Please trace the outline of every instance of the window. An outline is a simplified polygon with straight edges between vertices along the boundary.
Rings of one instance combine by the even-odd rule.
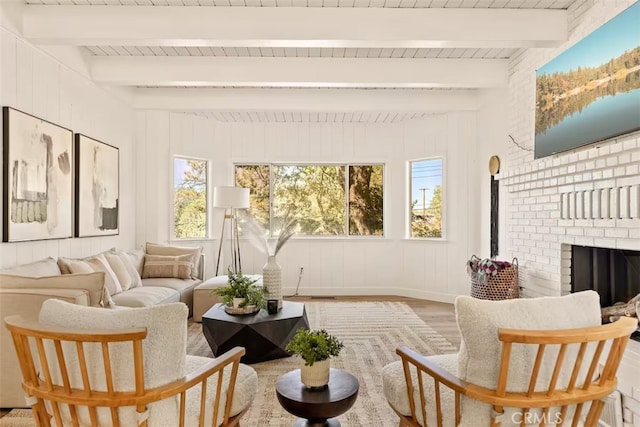
[[[283,218],[295,218],[300,226],[298,234],[313,236],[331,236],[348,235],[352,236],[383,235],[383,165],[297,165],[266,164],[262,165],[236,165],[235,171],[236,185],[250,189],[250,211],[257,220],[273,232]]]
[[[174,157],[174,218],[173,231],[174,237],[179,239],[198,238],[208,238],[208,226],[207,222],[208,214],[207,206],[208,182],[208,161],[183,157]]]
[[[443,233],[442,220],[442,192],[443,160],[441,157],[410,162],[410,236],[424,238],[442,238]]]

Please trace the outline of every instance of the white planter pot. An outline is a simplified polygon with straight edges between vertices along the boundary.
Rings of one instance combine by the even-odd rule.
[[[245,298],[234,298],[233,301],[233,308],[240,308],[241,305],[245,302]]]
[[[301,382],[308,388],[319,388],[327,385],[329,381],[330,371],[330,358],[325,360],[316,362],[311,366],[302,365],[301,370]]]

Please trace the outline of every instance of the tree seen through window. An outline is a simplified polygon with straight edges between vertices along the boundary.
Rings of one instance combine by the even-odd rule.
[[[174,238],[207,238],[207,190],[208,162],[204,160],[191,159],[179,157],[174,157]]]
[[[250,189],[250,213],[269,229],[269,223],[273,233],[277,232],[276,227],[285,220],[295,219],[298,225],[298,234],[314,236],[363,235],[383,235],[383,165],[272,165],[236,165],[236,185]]]

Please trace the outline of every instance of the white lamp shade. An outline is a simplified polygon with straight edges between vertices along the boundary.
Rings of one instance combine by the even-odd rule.
[[[247,188],[227,186],[218,186],[214,187],[213,196],[213,206],[219,208],[237,208],[244,209],[249,208],[249,189]]]

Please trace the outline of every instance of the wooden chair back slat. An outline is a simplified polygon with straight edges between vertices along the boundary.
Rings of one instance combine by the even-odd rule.
[[[204,423],[206,407],[206,382],[202,383],[202,389],[200,405],[199,424],[200,427],[204,427]]]
[[[210,427],[215,427],[215,424],[219,414],[219,405],[222,387],[223,378],[224,376],[224,372],[221,372],[219,376],[218,375],[218,379],[216,387],[217,388],[216,395],[216,399],[214,403],[214,415],[212,419],[212,426]]]
[[[179,420],[179,424],[181,427],[185,425],[185,421],[186,399],[186,391],[180,393],[180,405]]]
[[[455,391],[455,422],[457,426],[460,422],[461,414],[461,407],[460,402],[461,400],[459,391]]]
[[[561,426],[564,425],[564,420],[565,422],[567,412],[569,405],[562,405],[560,409],[560,414]]]
[[[540,427],[544,427],[546,424],[545,420],[548,419],[549,411],[549,409],[551,408],[547,407],[543,409],[542,414],[539,425]]]
[[[436,398],[436,403],[437,423],[438,427],[442,427],[443,425],[443,420],[441,404],[440,391],[440,382],[434,379],[434,384],[435,390],[434,390]]]
[[[230,380],[228,386],[228,396],[234,394],[239,365],[233,364],[231,369]],[[231,407],[232,401],[228,397],[225,406],[224,419],[224,423],[228,423],[230,418]]]
[[[571,377],[568,384],[567,389],[568,392],[573,392],[578,378],[579,373],[581,369],[588,343],[584,342],[580,344],[580,347],[574,363],[574,367],[572,371]]]
[[[88,373],[87,364],[83,343],[79,341],[75,343],[77,358],[78,356],[78,368],[80,371],[82,382],[83,389],[82,387],[83,394],[87,397],[91,395],[91,386]]]
[[[545,344],[539,344],[531,376],[527,393],[527,396],[531,397],[533,395],[538,378],[542,361],[543,359],[546,346]]]
[[[529,408],[522,408],[522,415],[523,413],[522,419],[520,423],[520,426],[523,427],[525,426],[525,420],[527,416],[528,411],[529,413]]]
[[[589,368],[582,387],[583,390],[587,390],[591,385],[603,350],[606,343],[605,341],[599,341],[597,345],[593,355],[591,359],[591,363],[589,364]]]
[[[508,376],[512,345],[510,342],[503,344],[500,361],[501,361],[496,391],[497,396],[504,396],[506,391]]]
[[[68,394],[71,392],[71,387],[67,370],[66,363],[60,340],[54,340],[53,343],[55,348],[56,356],[59,368],[61,373],[61,377],[63,384],[64,392]]]
[[[622,358],[621,356],[624,352],[628,341],[619,338],[614,341],[612,345],[612,350],[609,354],[599,383],[602,384],[603,382],[611,380],[614,377]]]
[[[110,360],[111,360],[110,355],[108,342],[101,342],[102,358],[102,362],[104,371],[104,375],[107,389],[107,391],[111,396],[114,392],[115,388],[114,390],[113,378]]]
[[[547,395],[550,396],[553,394],[556,389],[557,382],[562,368],[567,348],[567,344],[562,344],[558,353],[554,367],[553,373],[550,381],[548,386]]]
[[[44,377],[44,381],[47,387],[47,390],[50,391],[53,389],[52,383],[52,379],[49,367],[49,365],[44,346],[42,338],[36,337],[35,342],[36,346],[40,363],[40,369],[42,370]]]
[[[573,419],[571,427],[577,427],[580,421],[580,417],[582,413],[582,410],[584,406],[584,403],[580,403],[576,405],[576,408],[574,412]]]
[[[416,411],[414,399],[414,389],[413,382],[410,370],[410,364],[406,359],[402,359],[403,368],[405,379],[407,385],[408,399],[411,413],[416,415]],[[420,375],[422,371],[418,370],[418,375]],[[423,420],[425,420],[425,427],[426,425],[426,420],[423,416]],[[422,395],[421,400],[422,402]]]
[[[425,425],[427,425],[427,421],[426,414],[427,416],[426,407],[426,400],[424,391],[423,378],[422,373],[418,371],[418,382],[419,388],[420,404],[422,416],[422,418],[424,421]]]

